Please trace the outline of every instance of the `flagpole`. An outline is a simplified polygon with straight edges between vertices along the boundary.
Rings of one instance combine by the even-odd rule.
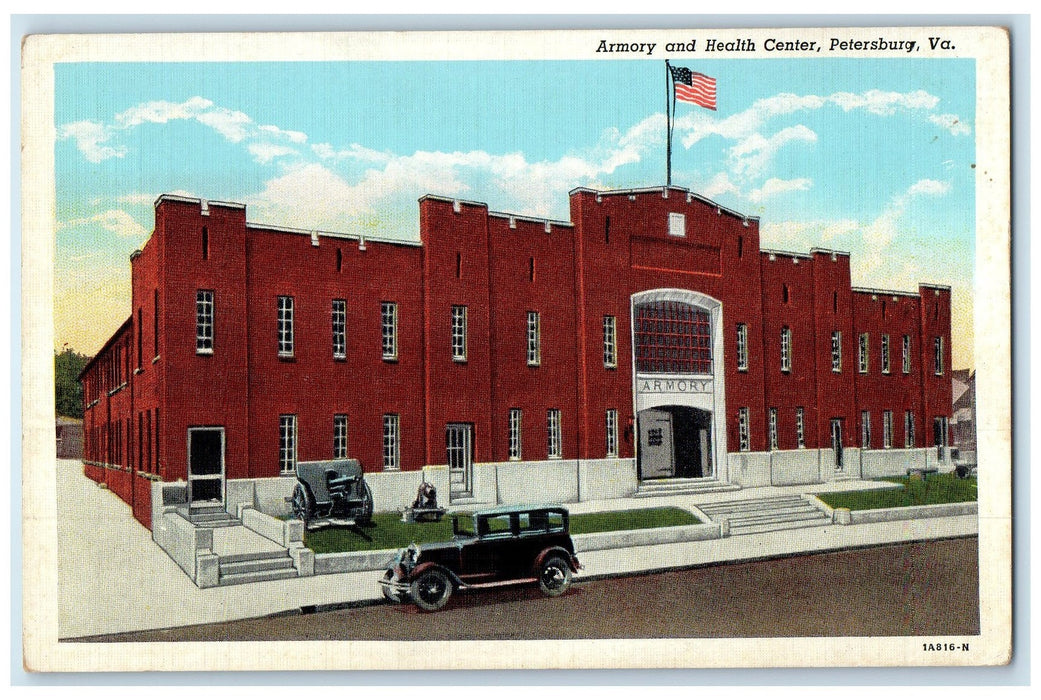
[[[669,94],[670,80],[670,76],[671,72],[668,60],[665,61],[666,73],[666,106],[667,128],[667,141],[666,164],[667,171],[666,186],[671,186],[671,150],[672,130],[670,106]]]

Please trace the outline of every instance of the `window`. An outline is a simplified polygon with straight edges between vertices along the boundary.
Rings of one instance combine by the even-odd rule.
[[[883,413],[883,448],[888,449],[892,448],[893,426],[893,415],[891,410],[885,410]]]
[[[871,449],[871,420],[869,411],[862,411],[861,414],[861,445],[863,449]]]
[[[214,346],[214,292],[210,290],[198,290],[196,298],[196,348],[197,354],[212,354]]]
[[[467,359],[467,306],[453,306],[451,312],[451,336],[452,360],[459,362],[465,362]]]
[[[669,213],[668,224],[668,232],[670,236],[679,237],[685,237],[685,215],[682,213]]]
[[[287,296],[278,296],[278,314],[277,321],[278,343],[278,355],[281,357],[292,357],[294,353],[294,321],[293,317],[294,309],[294,301],[293,297]]]
[[[791,330],[787,326],[782,328],[781,333],[781,348],[780,367],[781,371],[786,373],[791,371]]]
[[[202,229],[202,260],[208,260],[209,248],[209,240],[207,227],[203,226]]]
[[[778,408],[769,408],[769,448],[772,450],[778,450]]]
[[[347,434],[348,424],[347,415],[343,414],[336,414],[333,418],[333,459],[343,459],[347,458],[348,452],[348,447]]]
[[[662,300],[643,303],[636,306],[634,335],[637,373],[652,373],[712,374],[712,358],[710,320],[709,312],[683,302]]]
[[[617,345],[616,318],[613,316],[603,316],[603,354],[604,366],[607,368],[615,368],[617,365]]]
[[[297,455],[297,415],[281,415],[279,426],[279,464],[281,473],[293,473],[296,467]]]
[[[833,331],[831,338],[832,372],[841,372],[842,361],[841,344],[841,331]]]
[[[397,303],[392,302],[381,302],[381,322],[382,356],[383,360],[396,360],[398,355],[398,339],[397,335],[398,315]]]
[[[332,353],[334,359],[346,359],[347,346],[346,331],[346,301],[342,299],[334,299],[332,302],[331,321],[332,329]]]
[[[539,366],[541,361],[540,317],[539,312],[529,311],[527,314],[527,364],[530,366]]]
[[[750,451],[749,419],[749,409],[746,407],[741,407],[738,412],[739,451]]]
[[[798,448],[805,448],[805,416],[803,407],[796,407],[796,423],[797,445]]]
[[[883,334],[881,337],[881,372],[884,374],[890,374],[890,343],[888,334]]]
[[[915,447],[915,420],[913,411],[905,411],[905,447],[910,448]]]
[[[605,416],[606,438],[606,448],[605,453],[607,457],[613,457],[617,456],[618,450],[618,411],[615,409],[607,409]]]
[[[511,408],[509,412],[509,460],[520,460],[522,456],[522,410],[517,408]]]
[[[143,352],[142,349],[142,337],[143,333],[142,320],[142,310],[139,306],[137,310],[136,337],[137,343],[137,368],[139,371],[142,367]]]
[[[547,457],[550,459],[557,459],[561,458],[562,454],[561,444],[562,440],[561,429],[561,418],[559,409],[549,409],[547,412]]]
[[[902,361],[902,370],[903,374],[909,374],[911,371],[911,337],[908,335],[904,335],[903,338]]]
[[[830,422],[831,440],[835,463],[835,470],[843,468],[843,449],[842,426],[842,419],[838,418],[833,418]]]
[[[869,333],[862,333],[859,337],[859,372],[863,374],[869,371]]]
[[[398,414],[383,414],[383,466],[384,470],[398,470],[400,467],[400,418]]]
[[[943,375],[944,371],[943,367],[944,363],[943,338],[939,336],[934,338],[934,371],[935,375],[939,376]]]
[[[739,323],[736,329],[736,347],[737,369],[740,371],[748,371],[748,329],[746,324]]]
[[[159,293],[157,289],[154,292],[153,325],[153,335],[154,355],[155,359],[159,357],[159,328],[160,324],[159,319]]]

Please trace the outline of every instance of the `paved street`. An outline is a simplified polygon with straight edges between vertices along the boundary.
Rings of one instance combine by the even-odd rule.
[[[549,599],[526,587],[456,594],[442,612],[422,614],[412,606],[380,604],[201,625],[91,637],[92,641],[428,640],[631,638],[671,637],[678,638],[817,636],[975,635],[979,633],[977,538],[967,537],[695,568],[661,573],[581,581],[560,599]]]

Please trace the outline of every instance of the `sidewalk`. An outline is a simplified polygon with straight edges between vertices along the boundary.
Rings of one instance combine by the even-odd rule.
[[[151,533],[134,520],[128,505],[84,476],[79,461],[58,460],[58,521],[58,584],[59,634],[62,639],[119,632],[181,626],[261,616],[311,606],[322,606],[381,598],[375,573],[333,574],[201,589],[151,540]],[[583,553],[581,578],[778,556],[869,545],[977,534],[977,519],[975,515],[860,525],[837,525],[745,535],[705,541]],[[772,489],[748,489],[721,494],[616,500],[568,504],[572,512],[645,508],[671,504],[685,509],[704,502],[828,490],[879,487],[872,482],[840,482],[832,484]]]

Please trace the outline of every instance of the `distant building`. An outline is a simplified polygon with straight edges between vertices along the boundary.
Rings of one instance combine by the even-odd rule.
[[[55,423],[56,429],[56,446],[58,458],[73,459],[82,459],[84,454],[83,445],[84,439],[82,419],[58,416]]]
[[[953,446],[958,450],[958,463],[976,464],[977,460],[975,391],[975,371],[966,369],[952,371],[952,394],[953,404],[951,425],[952,441]]]
[[[808,253],[760,250],[759,221],[676,186],[605,191],[580,188],[570,192],[571,221],[554,221],[491,211],[486,204],[427,195],[419,200],[419,242],[247,223],[245,205],[162,195],[155,203],[155,230],[141,251],[132,254],[132,313],[83,371],[88,477],[107,483],[148,525],[153,482],[184,481],[188,503],[233,506],[244,499],[283,509],[298,461],[350,456],[361,459],[381,510],[412,502],[422,472],[452,504],[615,498],[669,487],[727,489],[903,474],[911,465],[949,468],[951,321],[950,287],[921,284],[916,292],[852,288],[849,253],[816,249]]]

